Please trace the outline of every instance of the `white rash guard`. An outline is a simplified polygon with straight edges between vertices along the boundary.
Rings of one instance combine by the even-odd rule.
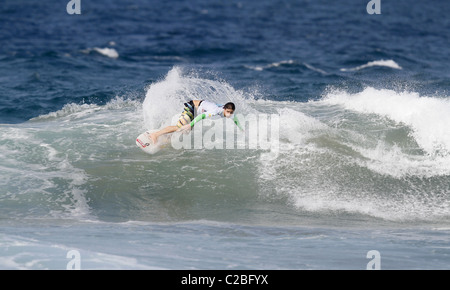
[[[208,117],[216,115],[220,115],[222,117],[224,116],[224,112],[223,105],[216,104],[208,101],[203,100],[197,110],[197,115],[200,115],[204,113],[208,115]]]
[[[190,126],[193,127],[196,122],[198,122],[207,117],[211,117],[217,115],[224,117],[224,110],[223,105],[216,104],[208,101],[203,100],[197,110],[197,116],[191,121]],[[244,130],[240,124],[239,121],[235,115],[233,119],[233,120],[236,125],[238,126],[241,131],[245,131]]]

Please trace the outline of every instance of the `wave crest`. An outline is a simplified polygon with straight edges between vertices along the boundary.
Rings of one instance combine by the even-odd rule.
[[[358,71],[367,68],[376,66],[385,67],[401,70],[402,68],[401,66],[397,64],[394,60],[378,60],[376,61],[372,61],[367,63],[363,65],[352,68],[342,68],[339,70],[344,71]]]

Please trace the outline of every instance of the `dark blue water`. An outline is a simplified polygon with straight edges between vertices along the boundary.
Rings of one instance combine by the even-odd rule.
[[[407,1],[382,1],[382,15],[368,15],[364,1],[164,1],[83,1],[81,15],[67,15],[65,2],[57,1],[6,1],[1,4],[0,84],[1,88],[0,123],[22,122],[36,116],[57,110],[67,103],[105,103],[119,93],[126,93],[143,99],[142,90],[144,86],[160,78],[175,65],[215,72],[237,88],[263,87],[263,98],[302,101],[319,98],[328,85],[347,86],[355,90],[368,84],[379,87],[412,87],[416,90],[428,92],[446,92],[449,83],[448,56],[450,22],[447,16],[450,11],[450,5],[444,1],[420,1],[413,4]],[[339,70],[381,59],[392,59],[402,67],[402,71],[376,67],[363,72],[347,73]],[[119,58],[111,59],[97,53],[82,53],[95,47],[110,47],[119,52]],[[262,66],[288,60],[293,62],[259,71],[250,70],[249,66]],[[320,70],[310,70],[305,63]]]
[[[442,1],[381,0],[381,15],[366,12],[367,1],[271,1],[220,1],[202,0],[180,1],[81,1],[81,14],[68,15],[65,1],[2,0],[0,12],[0,268],[66,268],[68,250],[78,250],[82,257],[82,268],[249,269],[366,269],[368,250],[379,250],[384,269],[448,269],[450,265],[449,239],[450,205],[450,105],[449,92],[450,2]],[[269,112],[281,115],[280,152],[275,159],[260,150],[209,151],[169,150],[151,158],[133,145],[139,132],[164,126],[188,98],[235,101],[239,113]]]

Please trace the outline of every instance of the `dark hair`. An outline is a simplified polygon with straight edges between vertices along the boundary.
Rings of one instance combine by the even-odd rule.
[[[230,109],[234,111],[235,111],[235,107],[234,103],[230,102],[226,103],[223,107],[223,109]]]

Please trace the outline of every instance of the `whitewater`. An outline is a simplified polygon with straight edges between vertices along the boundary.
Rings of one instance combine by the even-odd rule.
[[[380,90],[368,87],[357,93],[328,88],[320,99],[306,102],[275,101],[261,98],[261,92],[237,90],[224,80],[174,67],[165,77],[146,88],[144,101],[131,97],[119,96],[104,105],[89,104],[67,104],[60,110],[34,118],[22,124],[1,125],[1,219],[26,227],[26,220],[51,220],[64,227],[83,227],[89,225],[121,228],[125,232],[131,229],[127,225],[143,224],[147,227],[182,227],[186,223],[199,227],[227,228],[229,223],[237,223],[243,227],[254,226],[263,231],[276,227],[306,227],[324,225],[340,230],[358,229],[370,223],[372,227],[416,227],[430,224],[437,229],[445,228],[450,216],[448,177],[450,173],[450,140],[445,129],[449,124],[450,105],[447,98],[423,96],[407,91]],[[158,129],[170,124],[173,115],[178,115],[183,103],[192,98],[206,99],[218,102],[235,101],[238,113],[270,113],[280,115],[280,146],[276,154],[270,149],[175,149],[169,146],[155,155],[144,154],[134,143],[136,136],[146,129]],[[3,233],[2,245],[30,248],[32,252],[41,248],[34,239],[20,237],[11,229]],[[132,268],[158,265],[127,261],[120,255],[115,259],[123,263],[131,263]],[[43,246],[53,253],[69,246],[62,244],[55,249],[53,245]],[[92,261],[92,267],[109,267],[107,256],[99,265]],[[19,258],[12,256],[10,261],[2,266],[15,265]],[[99,253],[91,248],[90,256],[94,262]]]

